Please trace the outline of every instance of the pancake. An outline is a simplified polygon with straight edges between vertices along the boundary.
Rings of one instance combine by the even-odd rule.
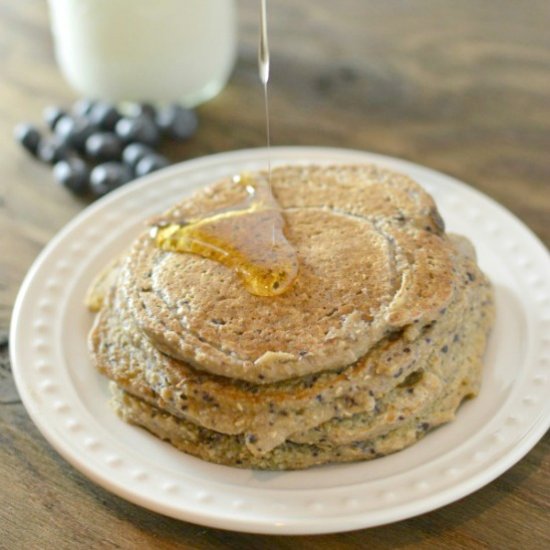
[[[328,463],[335,463],[368,460],[393,453],[411,445],[425,436],[427,432],[453,419],[457,408],[465,397],[475,393],[466,382],[458,381],[450,391],[421,414],[412,416],[398,426],[383,434],[341,445],[307,444],[288,441],[261,455],[256,455],[250,452],[243,437],[238,435],[228,435],[204,428],[163,411],[124,391],[113,383],[110,387],[113,394],[112,404],[114,409],[123,420],[146,429],[159,438],[168,441],[179,450],[210,462],[237,467],[265,470],[297,470]]]
[[[344,367],[358,360],[377,342],[392,332],[413,323],[424,325],[436,319],[441,309],[447,306],[456,290],[453,274],[453,247],[444,234],[441,219],[431,197],[409,178],[372,166],[339,166],[335,167],[289,167],[272,170],[271,185],[286,221],[285,234],[296,250],[299,262],[299,277],[291,289],[281,296],[263,297],[248,294],[235,272],[222,265],[196,255],[171,253],[157,248],[147,233],[137,239],[122,264],[120,284],[132,315],[139,327],[162,352],[211,373],[261,384]],[[201,191],[181,203],[160,218],[166,222],[193,218],[243,202],[246,192],[243,185],[227,179]]]
[[[452,419],[463,398],[477,395],[486,341],[494,316],[491,285],[477,266],[474,249],[465,238],[447,234],[432,198],[409,178],[373,166],[281,167],[272,171],[272,188],[286,222],[285,235],[297,252],[300,274],[291,289],[275,298],[250,295],[232,270],[207,258],[157,249],[147,231],[93,283],[87,298],[88,308],[99,311],[88,341],[95,368],[112,380],[113,407],[124,420],[143,427],[185,452],[217,463],[265,469],[297,469],[324,463],[369,459],[399,450],[423,437],[427,430]],[[197,218],[242,202],[243,185],[229,178],[196,193],[154,221],[171,222]]]

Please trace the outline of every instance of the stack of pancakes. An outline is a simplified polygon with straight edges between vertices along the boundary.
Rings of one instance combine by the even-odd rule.
[[[452,419],[463,398],[477,395],[487,334],[494,318],[490,284],[477,265],[472,247],[463,237],[447,235],[432,198],[410,178],[372,165],[317,167],[283,167],[272,170],[271,185],[286,222],[284,233],[298,255],[299,275],[292,287],[282,295],[267,298],[249,294],[234,271],[202,256],[162,251],[145,230],[112,270],[90,290],[89,306],[99,311],[89,339],[94,363],[112,382],[114,408],[124,420],[143,427],[183,451],[215,463],[263,469],[297,469],[325,463],[363,460],[391,453],[414,443],[433,427]],[[186,199],[163,215],[164,222],[196,219],[243,202],[247,195],[242,183],[228,178]]]

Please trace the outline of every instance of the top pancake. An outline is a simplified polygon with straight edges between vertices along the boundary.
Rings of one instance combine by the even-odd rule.
[[[216,262],[194,255],[162,251],[156,247],[147,232],[137,239],[121,266],[119,284],[133,319],[162,352],[212,373],[257,383],[266,383],[348,366],[366,353],[375,343],[388,334],[412,324],[420,327],[437,318],[452,298],[456,288],[453,266],[453,248],[443,231],[442,221],[431,198],[421,187],[405,176],[371,165],[326,167],[284,167],[273,170],[271,181],[273,194],[279,203],[286,222],[285,235],[296,250],[299,262],[299,275],[291,289],[281,296],[261,297],[249,294],[234,271]],[[169,221],[200,217],[241,203],[247,196],[243,185],[228,178],[195,194],[167,212],[161,219]]]

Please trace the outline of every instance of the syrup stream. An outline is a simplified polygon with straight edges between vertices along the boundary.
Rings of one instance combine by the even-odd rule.
[[[269,106],[268,103],[268,87],[270,64],[269,47],[268,43],[266,5],[266,0],[261,0],[260,13],[260,36],[258,50],[258,62],[259,76],[264,88],[264,101],[265,107],[266,129],[268,157],[267,161],[268,165],[268,178],[269,184],[271,187],[271,163],[270,140]]]

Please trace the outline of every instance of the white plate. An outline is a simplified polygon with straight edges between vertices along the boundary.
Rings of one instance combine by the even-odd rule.
[[[496,286],[497,320],[486,355],[486,365],[481,395],[463,406],[454,422],[439,428],[417,444],[397,454],[364,463],[320,467],[301,472],[264,473],[213,465],[179,452],[140,429],[125,424],[109,409],[106,382],[90,367],[85,339],[93,318],[82,305],[85,290],[98,270],[131,242],[140,231],[147,216],[159,212],[193,190],[226,175],[265,167],[265,149],[230,152],[185,162],[131,184],[101,200],[81,213],[52,240],[29,271],[15,305],[10,343],[14,375],[22,399],[32,419],[59,453],[98,484],[130,501],[166,515],[206,525],[249,532],[286,534],[335,532],[378,525],[414,516],[457,500],[490,482],[525,455],[548,429],[550,418],[549,379],[550,369],[550,259],[545,249],[526,227],[498,204],[462,183],[434,171],[400,160],[356,151],[316,148],[273,148],[272,163],[376,162],[409,174],[434,195],[449,229],[468,236],[475,243],[481,265]]]

